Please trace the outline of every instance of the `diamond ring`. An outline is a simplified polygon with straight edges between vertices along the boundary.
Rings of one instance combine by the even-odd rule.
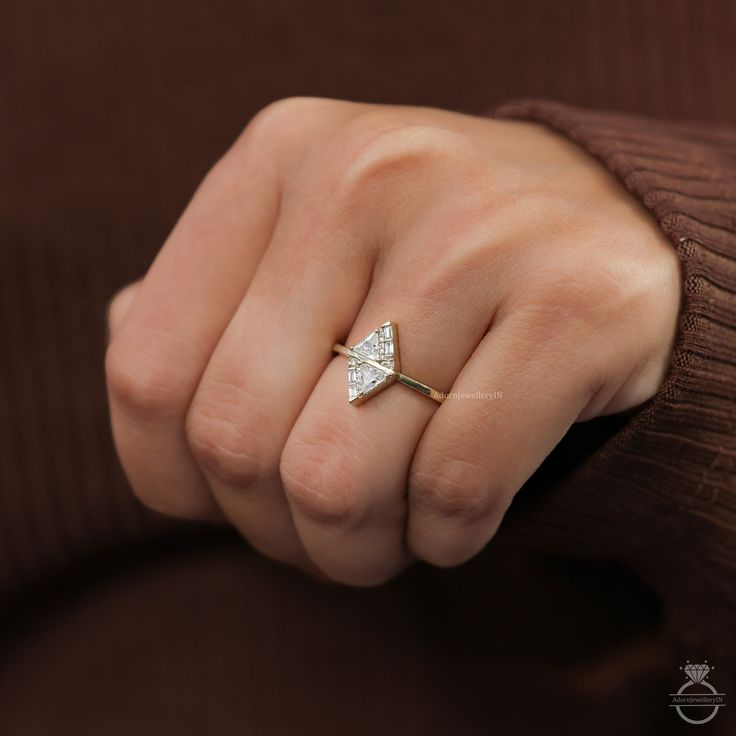
[[[332,350],[346,356],[348,360],[348,399],[350,404],[359,405],[397,381],[440,403],[444,402],[444,394],[424,384],[401,373],[400,366],[398,335],[398,324],[391,322],[386,322],[370,333],[367,337],[351,348],[335,343]]]

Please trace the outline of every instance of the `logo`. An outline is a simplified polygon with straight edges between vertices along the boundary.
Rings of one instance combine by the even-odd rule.
[[[680,667],[687,679],[677,692],[669,694],[671,699],[669,706],[675,709],[679,716],[688,723],[698,725],[711,721],[716,715],[721,707],[725,707],[725,693],[719,693],[716,689],[707,679],[715,667],[708,665],[707,660],[701,664],[693,664],[688,661],[684,666]]]

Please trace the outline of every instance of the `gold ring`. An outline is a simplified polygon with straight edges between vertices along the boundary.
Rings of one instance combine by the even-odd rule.
[[[333,345],[333,351],[348,357],[348,399],[350,404],[357,406],[397,381],[440,403],[444,402],[445,394],[401,373],[398,336],[398,324],[391,322],[385,322],[352,348],[337,343]]]

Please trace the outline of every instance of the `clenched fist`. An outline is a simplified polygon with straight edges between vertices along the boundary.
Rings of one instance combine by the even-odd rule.
[[[431,109],[377,106],[318,99],[287,99],[262,110],[209,173],[142,281],[123,290],[112,302],[106,367],[115,443],[133,489],[145,504],[164,513],[191,518],[226,518],[262,553],[358,586],[381,583],[417,557],[441,566],[458,564],[478,552],[493,535],[513,497],[574,422],[631,408],[654,395],[668,368],[681,296],[677,255],[653,221],[599,164],[561,137],[536,124],[495,121]],[[332,352],[333,342],[354,345],[388,319],[401,327],[402,372],[452,395],[442,405],[396,384],[356,408],[347,402],[347,359]]]

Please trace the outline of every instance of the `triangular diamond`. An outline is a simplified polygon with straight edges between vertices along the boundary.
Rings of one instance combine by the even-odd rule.
[[[357,405],[378,393],[395,381],[395,375],[384,371],[368,362],[362,361],[359,357],[349,356],[348,361],[348,396],[350,404]],[[381,365],[390,370],[396,372],[400,371],[398,344],[398,329],[396,323],[386,322],[367,336],[352,348],[354,352]]]

